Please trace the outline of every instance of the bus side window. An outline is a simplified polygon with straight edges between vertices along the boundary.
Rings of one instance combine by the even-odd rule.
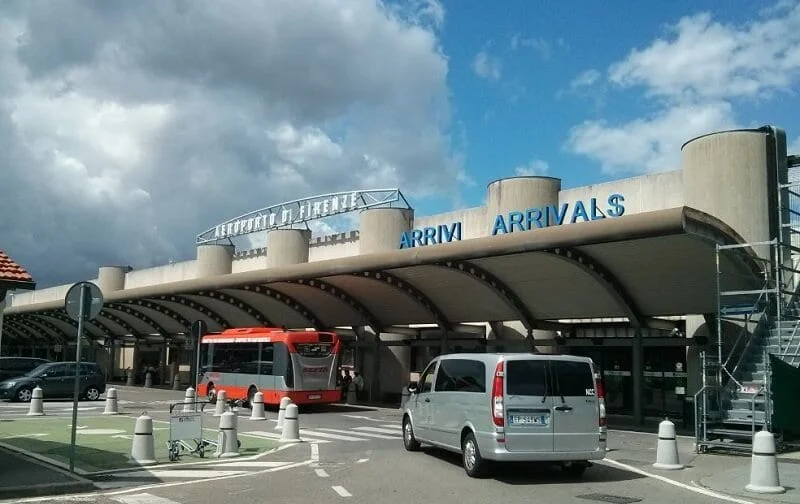
[[[273,371],[274,344],[272,343],[265,342],[260,344],[259,357],[259,369],[258,374],[268,376],[272,375]]]
[[[294,387],[293,373],[293,369],[288,348],[285,343],[279,342],[274,343],[273,366],[273,375],[283,377],[286,387]]]

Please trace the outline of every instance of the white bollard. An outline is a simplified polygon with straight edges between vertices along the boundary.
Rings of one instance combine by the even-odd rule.
[[[357,402],[357,397],[355,387],[354,385],[351,385],[348,389],[346,397],[346,403],[352,405],[356,404]]]
[[[675,428],[674,424],[668,420],[664,420],[659,425],[656,462],[653,465],[654,468],[668,470],[675,470],[682,469],[683,465],[679,463],[679,459]]]
[[[225,408],[227,404],[227,394],[225,390],[218,390],[216,398],[215,412],[213,416],[218,417],[222,416],[226,412]]]
[[[287,408],[289,404],[292,404],[290,397],[282,397],[279,406],[278,420],[275,429],[278,430],[283,429],[286,408]]]
[[[119,414],[118,405],[117,390],[113,387],[106,390],[106,396],[105,409],[103,413],[105,415],[114,415]]]
[[[283,442],[300,442],[301,440],[299,436],[299,410],[297,405],[293,404],[289,404],[286,408],[283,426],[280,441]]]
[[[181,387],[180,381],[180,377],[178,373],[176,373],[173,377],[173,385],[172,389],[176,391],[181,389],[180,385]]]
[[[263,394],[260,392],[255,392],[251,405],[251,413],[250,420],[258,421],[261,420],[266,420],[265,408],[263,400]]]
[[[145,380],[144,387],[147,388],[151,388],[152,386],[152,374],[151,372],[147,372],[145,376]]]
[[[28,416],[44,416],[43,405],[43,394],[42,390],[38,385],[32,390],[32,394],[29,409]]]
[[[774,437],[772,433],[763,429],[754,435],[752,445],[751,468],[750,481],[744,488],[750,492],[762,494],[776,494],[783,493],[787,490],[780,484],[777,460],[775,454],[776,450]]]
[[[219,429],[219,442],[216,455],[221,458],[227,458],[239,456],[238,450],[237,417],[233,412],[225,412],[220,416]]]
[[[194,412],[197,405],[193,403],[195,402],[194,395],[194,388],[190,387],[186,389],[186,393],[183,396],[183,413],[189,413]]]
[[[156,463],[155,456],[155,447],[153,433],[153,419],[144,413],[136,419],[132,444],[131,455],[132,462],[141,465],[148,465]]]

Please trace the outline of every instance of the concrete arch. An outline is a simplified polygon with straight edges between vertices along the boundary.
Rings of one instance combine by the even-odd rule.
[[[9,341],[24,343],[26,340],[25,335],[18,330],[15,325],[12,325],[13,319],[7,316],[4,320],[3,329],[2,327],[4,342],[5,342],[7,336]]]
[[[601,263],[585,253],[573,248],[556,248],[543,251],[573,265],[591,276],[616,302],[622,308],[633,327],[639,328],[647,326],[645,320],[633,299],[612,273],[605,268]]]
[[[321,322],[309,307],[292,297],[264,286],[260,285],[251,286],[246,285],[243,290],[255,292],[280,302],[294,310],[310,322],[309,326],[318,329],[325,329],[329,327]]]
[[[56,340],[62,343],[67,342],[69,335],[61,328],[60,328],[45,318],[37,314],[31,314],[27,317],[22,317],[38,327],[42,327],[51,332]]]
[[[127,303],[114,303],[109,305],[110,308],[129,314],[145,322],[145,320],[137,315],[140,315],[153,321],[156,325],[150,326],[156,329],[164,331],[163,325],[159,323],[147,315],[136,310],[135,307],[139,306],[164,314],[164,316],[174,320],[188,332],[191,324],[183,315],[168,307],[161,304],[155,303],[147,299],[138,299]]]
[[[101,324],[96,319],[92,320],[86,321],[84,328],[87,334],[91,335],[92,339],[99,339],[105,337],[106,332],[111,332],[107,327]],[[62,310],[54,310],[43,314],[57,319],[74,327],[77,329],[77,322],[73,320]],[[93,333],[91,329],[96,330]],[[99,336],[96,331],[99,331]]]
[[[233,325],[221,315],[205,305],[194,300],[187,299],[179,295],[171,295],[165,295],[152,299],[157,302],[160,301],[170,302],[182,305],[207,317],[223,328],[229,328]]]
[[[448,268],[460,272],[473,278],[488,287],[500,297],[511,309],[517,313],[519,319],[528,330],[532,330],[536,328],[536,319],[526,305],[522,302],[514,291],[503,281],[498,277],[486,270],[468,261],[460,261],[455,260],[436,263],[436,266]]]
[[[366,271],[359,273],[354,273],[351,275],[371,279],[375,281],[381,282],[388,286],[401,292],[421,305],[433,316],[440,328],[447,330],[452,329],[452,324],[443,313],[429,297],[420,291],[412,284],[391,274],[384,271]]]
[[[8,323],[11,327],[16,328],[23,336],[28,338],[28,341],[33,342],[48,342],[48,339],[32,331],[24,321],[20,320],[10,320],[3,323]]]
[[[251,304],[245,301],[240,298],[224,292],[214,291],[201,291],[195,294],[199,296],[208,297],[213,299],[217,299],[223,302],[236,307],[254,318],[261,324],[266,327],[270,327],[273,325],[269,318]]]
[[[288,283],[295,283],[316,289],[326,293],[339,299],[347,304],[367,320],[371,329],[377,334],[383,331],[383,325],[378,319],[366,306],[351,295],[346,291],[323,280],[317,279],[308,280],[300,279],[299,280],[285,282]]]
[[[103,317],[126,329],[129,333],[135,337],[137,336],[138,332],[130,323],[110,312],[109,309],[104,308],[98,316]]]
[[[144,323],[147,326],[153,329],[153,332],[160,334],[167,334],[162,325],[149,316],[135,309],[135,307],[131,305],[115,304],[108,304],[105,312],[114,317],[112,320],[118,320],[123,321],[123,319],[115,314],[111,313],[110,310],[118,311],[129,315]],[[137,338],[141,333],[137,330],[129,323],[125,322],[131,330],[131,333]]]

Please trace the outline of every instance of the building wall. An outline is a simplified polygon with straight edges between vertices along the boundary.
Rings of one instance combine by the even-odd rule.
[[[595,197],[604,205],[608,196],[614,193],[618,193],[624,195],[625,215],[678,207],[684,205],[683,190],[683,171],[674,171],[651,174],[580,187],[562,190],[559,195],[560,203],[572,203],[579,200],[586,202]]]

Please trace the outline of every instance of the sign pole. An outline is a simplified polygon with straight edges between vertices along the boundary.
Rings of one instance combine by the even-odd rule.
[[[71,441],[69,455],[69,468],[70,472],[74,472],[74,465],[77,427],[78,401],[80,390],[80,368],[83,326],[84,320],[86,317],[87,303],[90,293],[86,285],[80,285],[80,292],[79,315],[77,322],[76,355],[74,382],[73,409],[72,412]]]

